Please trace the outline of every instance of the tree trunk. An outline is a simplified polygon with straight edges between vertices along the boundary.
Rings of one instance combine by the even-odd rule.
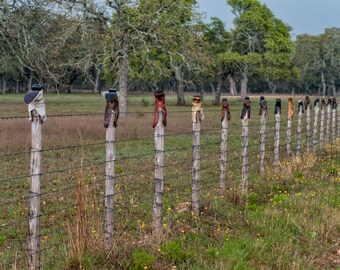
[[[323,93],[323,97],[327,96],[326,95],[326,86],[324,72],[321,73],[321,78]]]
[[[230,90],[229,88],[230,94],[234,96],[237,95],[236,82],[232,75],[228,75],[229,84]]]
[[[128,111],[127,97],[128,85],[128,61],[126,58],[122,57],[120,60],[119,80],[119,106],[120,114],[124,116]]]
[[[211,88],[212,94],[215,95],[215,87],[213,83],[211,82],[209,82],[209,84]]]
[[[203,80],[200,80],[200,96],[203,101],[204,95],[204,85]]]
[[[331,84],[333,97],[335,97],[337,93],[336,88],[336,86],[333,77],[331,81],[333,83]]]
[[[224,80],[223,76],[220,76],[220,78],[218,82],[217,89],[215,93],[215,100],[214,105],[218,105],[220,104],[220,100],[223,84]]]
[[[0,82],[1,84],[0,88],[1,86],[1,93],[4,94],[5,94],[6,90],[6,79],[2,79]]]
[[[247,94],[248,90],[247,92],[248,77],[245,75],[244,74],[241,80],[241,98],[244,99]]]
[[[19,80],[16,81],[15,93],[19,93],[20,85]]]
[[[276,85],[270,82],[268,84],[271,92],[273,93],[271,94],[275,94],[277,87]]]
[[[177,101],[176,105],[183,106],[185,106],[184,89],[184,86],[183,81],[179,79],[178,81],[177,79]]]
[[[32,70],[30,70],[28,75],[27,90],[27,91],[31,90],[32,86],[33,74]]]

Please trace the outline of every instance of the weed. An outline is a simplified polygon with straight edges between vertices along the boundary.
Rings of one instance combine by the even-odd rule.
[[[144,270],[152,268],[152,266],[156,260],[156,257],[152,254],[140,249],[134,249],[132,253],[132,262],[130,268],[132,270]]]
[[[192,259],[194,255],[192,252],[185,252],[183,249],[181,244],[177,242],[170,241],[170,242],[162,244],[160,248],[162,254],[165,258],[173,263],[178,264],[180,264],[186,261],[188,261]]]

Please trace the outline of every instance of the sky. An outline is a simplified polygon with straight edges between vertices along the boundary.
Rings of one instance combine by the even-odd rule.
[[[293,38],[301,34],[318,35],[324,32],[324,28],[336,27],[340,27],[340,0],[260,0],[260,2],[266,4],[269,9],[274,13],[274,16],[280,19],[294,29],[291,32]],[[201,11],[206,12],[207,17],[205,21],[209,21],[209,18],[213,16],[219,18],[226,23],[226,28],[229,29],[233,27],[232,21],[233,19],[233,15],[230,10],[230,7],[226,4],[227,0],[198,0]]]

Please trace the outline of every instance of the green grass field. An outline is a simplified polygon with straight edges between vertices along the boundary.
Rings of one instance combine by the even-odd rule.
[[[152,124],[154,106],[153,95],[132,95],[129,99],[129,115],[119,119],[116,135],[115,224],[114,244],[109,254],[103,250],[103,215],[105,168],[105,130],[103,126],[104,98],[98,95],[83,94],[62,95],[46,94],[47,121],[43,125],[43,138],[41,196],[41,255],[42,269],[208,269],[288,269],[340,269],[340,223],[339,198],[340,144],[339,140],[314,154],[305,152],[305,127],[303,133],[302,158],[286,157],[287,98],[282,98],[283,107],[281,120],[280,163],[278,172],[273,171],[274,115],[275,98],[269,99],[269,113],[267,117],[266,156],[266,174],[259,174],[259,132],[258,97],[254,98],[249,128],[249,191],[246,196],[242,195],[239,187],[241,175],[241,128],[240,111],[243,103],[237,98],[230,98],[232,118],[229,124],[226,194],[221,195],[219,190],[220,142],[220,107],[212,106],[213,96],[206,96],[204,100],[205,119],[202,123],[201,148],[201,189],[200,216],[194,215],[190,209],[178,210],[181,206],[191,202],[192,158],[192,148],[191,97],[187,97],[187,107],[175,107],[175,96],[167,94],[168,124],[165,130],[165,166],[164,171],[163,224],[161,241],[155,241],[152,237],[152,211],[154,184],[154,132]],[[2,167],[0,171],[0,201],[2,210],[0,216],[0,269],[27,269],[27,237],[30,177],[30,123],[27,118],[27,106],[23,102],[23,95],[0,95],[1,140],[0,155]],[[292,148],[295,149],[297,120],[295,116],[293,124]],[[61,114],[74,116],[63,117],[55,116]],[[19,117],[12,119],[3,119],[7,117]]]

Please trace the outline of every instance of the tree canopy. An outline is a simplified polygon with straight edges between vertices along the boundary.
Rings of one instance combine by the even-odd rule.
[[[158,88],[177,92],[177,105],[185,105],[184,93],[189,90],[202,94],[211,91],[215,93],[215,104],[219,104],[221,94],[226,93],[243,97],[250,92],[288,92],[293,91],[335,96],[340,83],[340,28],[325,29],[324,33],[316,36],[302,35],[293,40],[290,35],[291,27],[276,17],[269,8],[258,0],[227,0],[235,17],[232,28],[228,30],[220,19],[213,17],[208,22],[204,21],[196,0],[115,0],[105,1],[83,0],[32,0],[24,1],[2,0],[0,12],[0,87],[2,94],[14,88],[16,92],[27,91],[34,82],[44,83],[47,89],[72,91],[74,84],[88,84],[95,94],[108,87],[119,87],[121,112],[127,112],[127,97],[129,90],[152,91]]]

